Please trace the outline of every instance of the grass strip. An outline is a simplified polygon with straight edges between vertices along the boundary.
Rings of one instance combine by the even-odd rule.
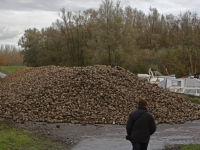
[[[200,150],[200,145],[195,145],[191,144],[189,145],[185,145],[180,149],[183,150]]]
[[[3,123],[2,122],[2,118],[0,121],[0,150],[39,150],[59,150],[64,148],[65,147],[63,144],[55,142],[53,142],[50,140],[45,138],[39,137],[24,130],[20,129],[14,129]]]
[[[188,144],[186,145],[175,145],[171,147],[166,146],[164,149],[165,150],[200,150],[200,145]]]
[[[24,67],[26,66],[0,66],[0,72],[4,73],[5,74],[9,74],[14,71],[20,68]]]

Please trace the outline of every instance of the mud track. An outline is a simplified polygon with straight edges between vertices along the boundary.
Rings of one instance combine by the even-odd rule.
[[[63,142],[66,146],[66,150],[105,150],[103,149],[110,150],[131,150],[131,143],[125,140],[126,131],[124,125],[87,125],[85,126],[76,124],[60,123],[47,123],[39,122],[33,123],[35,122],[16,123],[11,120],[7,120],[11,124],[17,127],[23,128],[27,130],[36,132],[43,136],[47,137],[55,141]],[[166,124],[161,124],[157,126],[157,130],[155,134],[151,138],[149,145],[148,150],[161,150],[166,147],[170,148],[176,145],[191,144],[200,144],[200,120],[191,122],[187,122],[184,124],[176,124],[172,125]]]

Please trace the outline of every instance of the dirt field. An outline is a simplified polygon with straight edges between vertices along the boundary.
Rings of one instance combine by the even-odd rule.
[[[62,142],[66,144],[66,150],[100,150],[104,149],[111,150],[131,150],[131,143],[125,140],[126,131],[124,125],[106,125],[102,127],[99,125],[87,125],[85,126],[76,124],[58,123],[51,123],[51,124],[39,122],[35,123],[31,122],[26,122],[22,124],[20,123],[14,123],[10,119],[9,122],[16,126],[21,127],[30,131],[34,131],[44,136],[46,136],[56,141]],[[175,125],[164,124],[158,125],[156,133],[152,136],[149,145],[148,150],[161,150],[165,148],[165,146],[170,148],[175,145],[190,144],[200,144],[200,120],[191,122],[187,122],[184,124],[173,124]]]

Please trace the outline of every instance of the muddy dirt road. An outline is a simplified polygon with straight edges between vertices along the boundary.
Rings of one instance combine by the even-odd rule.
[[[24,128],[28,130],[35,131],[42,135],[49,137],[54,140],[64,142],[66,145],[66,150],[105,150],[103,149],[110,150],[131,150],[131,143],[125,140],[126,131],[124,125],[86,125],[86,126],[74,124],[62,123],[51,123],[51,124],[39,122],[35,123],[31,122],[26,122],[22,124],[20,123],[14,123],[16,126]],[[191,122],[187,122],[184,124],[173,124],[175,125],[164,124],[158,125],[156,133],[152,136],[149,145],[148,150],[162,150],[165,146],[169,147],[173,147],[174,145],[187,144],[200,144],[200,120]]]

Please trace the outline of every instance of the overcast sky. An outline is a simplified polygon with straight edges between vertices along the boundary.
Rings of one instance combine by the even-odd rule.
[[[59,18],[58,14],[61,8],[65,8],[67,12],[68,10],[73,12],[81,10],[85,10],[91,8],[98,9],[100,4],[102,3],[102,0],[0,0],[0,45],[4,45],[8,44],[12,45],[17,46],[20,38],[24,33],[25,30],[31,28],[36,28],[40,30],[42,28],[48,27]],[[131,6],[132,8],[136,8],[148,14],[148,10],[150,6],[157,9],[160,14],[169,14],[171,13],[175,15],[179,14],[181,12],[186,12],[184,11],[189,10],[192,12],[196,11],[200,15],[200,1],[196,0],[121,0],[121,7]],[[118,0],[113,0],[114,4]]]

